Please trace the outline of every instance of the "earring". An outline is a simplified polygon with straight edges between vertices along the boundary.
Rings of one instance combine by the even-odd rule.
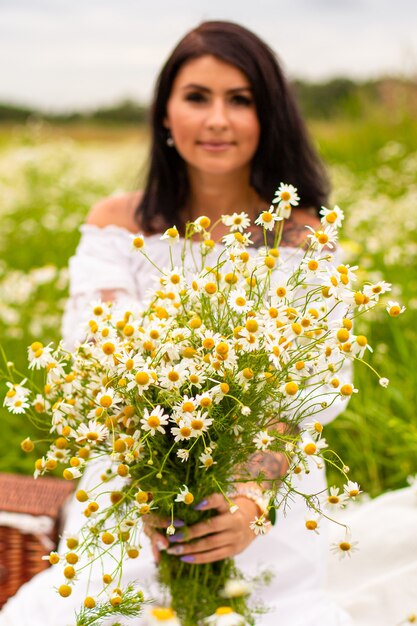
[[[175,144],[173,138],[171,134],[170,129],[169,130],[168,128],[167,133],[166,145],[171,148],[174,147]]]

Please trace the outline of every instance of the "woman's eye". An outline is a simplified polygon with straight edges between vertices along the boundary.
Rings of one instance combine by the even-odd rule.
[[[253,100],[250,96],[240,95],[235,95],[231,98],[231,102],[234,104],[242,106],[250,106],[253,104]]]
[[[205,102],[206,98],[205,97],[202,93],[196,92],[191,92],[187,94],[186,93],[185,100],[187,101],[199,103],[200,102]]]

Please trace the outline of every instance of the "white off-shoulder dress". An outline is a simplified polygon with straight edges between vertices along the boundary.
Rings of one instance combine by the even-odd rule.
[[[255,575],[264,570],[272,571],[274,576],[270,585],[261,588],[257,596],[270,610],[256,620],[259,626],[347,626],[353,623],[345,611],[332,600],[326,590],[327,563],[329,547],[328,527],[324,521],[320,523],[320,534],[306,531],[305,524],[307,510],[303,499],[295,497],[285,516],[278,513],[276,524],[267,535],[257,537],[248,548],[236,557],[237,565],[246,573]],[[115,290],[119,300],[141,304],[149,287],[154,287],[153,277],[156,271],[139,252],[132,249],[131,238],[127,230],[114,226],[100,228],[86,224],[81,228],[82,237],[75,255],[70,259],[70,295],[63,323],[63,333],[66,344],[70,346],[83,337],[83,326],[89,303],[99,297],[102,290]],[[46,570],[21,588],[0,614],[0,626],[74,626],[74,611],[79,608],[85,596],[85,586],[81,579],[70,598],[64,599],[58,596],[55,589],[64,581],[60,567]],[[155,568],[149,540],[143,535],[142,550],[139,558],[126,563],[125,578],[139,580],[146,592],[158,596],[155,580]],[[170,266],[169,247],[157,234],[146,238],[147,252],[161,268]],[[306,493],[318,493],[326,488],[325,474],[312,465],[310,473],[302,478],[298,486],[299,490]],[[81,514],[83,507],[74,500],[69,507],[65,531],[75,535],[85,519]],[[345,406],[341,402],[323,411],[319,419],[324,423],[331,421]],[[89,596],[101,589],[101,569],[89,586]],[[297,253],[294,249],[284,247],[280,253],[284,259],[296,258]],[[82,479],[83,487],[95,482],[91,469]],[[146,625],[146,616],[123,622],[141,626]],[[173,247],[174,263],[179,264],[179,250]]]

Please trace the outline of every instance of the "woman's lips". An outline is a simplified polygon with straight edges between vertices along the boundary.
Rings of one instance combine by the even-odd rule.
[[[208,151],[215,152],[219,152],[224,151],[228,149],[235,144],[232,142],[208,142],[200,141],[196,143],[204,149]]]

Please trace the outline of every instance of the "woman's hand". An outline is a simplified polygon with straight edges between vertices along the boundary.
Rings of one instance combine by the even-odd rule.
[[[232,499],[239,507],[236,512],[231,513],[229,505],[221,494],[213,494],[204,501],[198,505],[198,510],[205,510],[216,509],[218,514],[207,520],[188,527],[181,527],[179,520],[175,524],[177,528],[175,534],[167,537],[157,531],[156,527],[168,527],[170,521],[153,516],[149,516],[145,521],[145,531],[151,540],[153,552],[156,562],[159,562],[159,553],[161,549],[167,549],[167,553],[178,556],[185,562],[200,564],[212,562],[235,556],[244,550],[256,537],[255,533],[250,529],[249,525],[259,513],[257,505],[247,497],[236,496]]]

